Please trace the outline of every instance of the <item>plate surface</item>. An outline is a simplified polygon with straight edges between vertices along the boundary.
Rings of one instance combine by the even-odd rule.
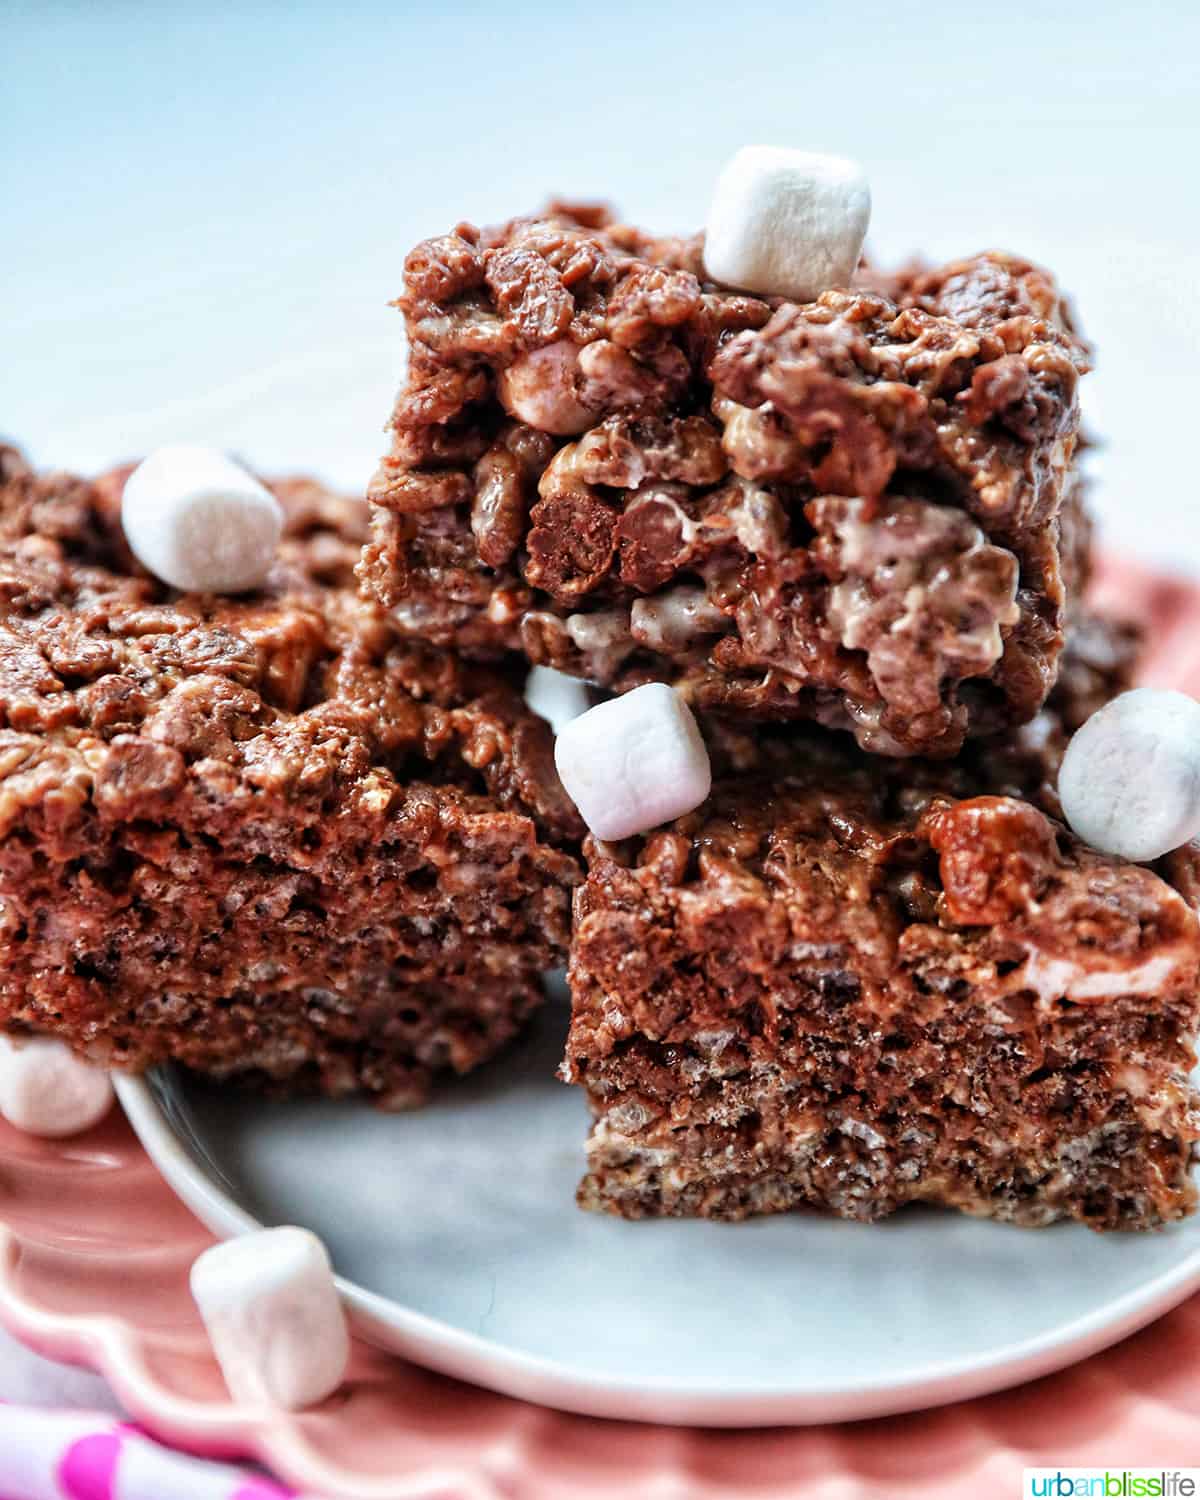
[[[629,1222],[580,1212],[573,1203],[587,1121],[582,1096],[554,1080],[566,1021],[565,1001],[556,995],[529,1037],[501,1063],[446,1089],[423,1111],[392,1117],[356,1103],[267,1102],[165,1071],[120,1087],[129,1118],[169,1182],[217,1234],[235,1233],[254,1224],[299,1223],[323,1236],[371,1341],[440,1370],[502,1391],[588,1414],[725,1425],[826,1421],[904,1410],[979,1393],[1060,1366],[1139,1326],[1200,1285],[1200,1219],[1156,1234],[1099,1236],[1071,1224],[1034,1232],[930,1209],[911,1209],[872,1227],[803,1213],[729,1224],[679,1220]]]

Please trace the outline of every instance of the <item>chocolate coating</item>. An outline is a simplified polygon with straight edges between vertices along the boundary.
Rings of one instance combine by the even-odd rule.
[[[877,1219],[911,1202],[930,1202],[1034,1226],[1068,1216],[1098,1229],[1149,1228],[1192,1211],[1197,1097],[1189,1083],[1199,1009],[1200,945],[1193,849],[1152,870],[1089,850],[1047,812],[1065,730],[1097,695],[1120,691],[1128,675],[1127,636],[1091,621],[1084,653],[1028,737],[983,745],[953,765],[862,756],[843,737],[799,728],[748,734],[709,722],[717,778],[708,803],[664,829],[614,846],[587,841],[588,879],[577,895],[570,979],[574,1007],[563,1076],[585,1088],[595,1117],[580,1203],[631,1217],[668,1214],[738,1218],[810,1205],[855,1219]]]
[[[467,1071],[508,1039],[540,999],[539,971],[566,953],[569,893],[580,874],[568,847],[583,831],[553,771],[551,735],[504,676],[398,638],[380,610],[356,597],[352,577],[366,525],[365,508],[300,478],[274,484],[288,519],[278,562],[261,592],[237,598],[175,594],[136,567],[117,522],[123,471],[96,481],[34,473],[10,449],[0,459],[0,1015],[5,1027],[54,1033],[110,1067],[139,1069],[170,1057],[216,1076],[242,1074],[341,1093],[358,1087],[393,1108],[420,1101],[437,1071]]]
[[[768,720],[801,718],[852,731],[863,748],[890,755],[954,756],[966,738],[1029,721],[1055,681],[1069,603],[1082,584],[1068,538],[1079,514],[1077,385],[1089,359],[1049,275],[1025,261],[998,253],[864,283],[800,306],[728,292],[704,280],[700,240],[657,240],[593,211],[562,206],[483,233],[468,224],[416,248],[407,260],[402,307],[409,339],[409,375],[391,416],[392,447],[371,486],[372,530],[360,576],[405,632],[482,658],[512,651],[620,691],[654,679],[675,683],[697,707]],[[652,619],[700,589],[707,607],[669,634],[638,628],[648,605]]]

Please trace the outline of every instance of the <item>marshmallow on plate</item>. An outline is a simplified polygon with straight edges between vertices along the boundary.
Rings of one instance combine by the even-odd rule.
[[[708,796],[711,786],[711,769],[707,751],[691,710],[673,689],[663,684],[648,684],[590,709],[567,725],[557,737],[555,749],[556,766],[564,786],[592,833],[603,840],[618,840],[653,828],[695,809]]]
[[[1059,773],[1058,790],[1065,818],[1073,830],[1094,848],[1135,861],[1151,861],[1200,835],[1200,703],[1180,692],[1141,688],[1120,695],[1091,716],[1070,741]]]
[[[202,447],[176,444],[158,449],[137,466],[125,485],[120,516],[127,541],[138,561],[157,577],[179,590],[235,594],[255,587],[263,581],[274,558],[282,531],[283,517],[277,498],[247,471],[222,454]]]
[[[345,1376],[350,1352],[348,1329],[328,1256],[319,1238],[302,1228],[283,1227],[258,1231],[213,1246],[198,1257],[191,1270],[190,1286],[230,1393],[239,1402],[268,1404],[295,1410],[320,1402],[338,1388]]]
[[[46,1037],[0,1037],[0,1114],[14,1127],[33,1135],[57,1139],[81,1133],[101,1121],[112,1106],[114,1093],[108,1073],[85,1062],[60,1041]]]
[[[847,159],[778,147],[753,146],[740,149],[718,177],[708,219],[703,257],[707,273],[716,281],[742,290],[808,302],[832,287],[847,287],[859,260],[870,216],[870,190],[860,166]]]

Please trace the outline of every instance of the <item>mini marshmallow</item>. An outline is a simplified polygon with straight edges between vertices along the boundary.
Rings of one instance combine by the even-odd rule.
[[[112,1106],[114,1093],[108,1073],[80,1059],[61,1041],[43,1037],[14,1038],[0,1035],[0,1113],[12,1126],[33,1135],[49,1138],[62,1138],[85,1132],[104,1118]]]
[[[350,1355],[349,1333],[327,1252],[318,1237],[301,1228],[283,1227],[258,1231],[216,1245],[199,1256],[191,1268],[190,1286],[230,1393],[237,1402],[264,1403],[296,1411],[321,1401],[334,1392],[344,1379]]]
[[[157,449],[132,472],[123,491],[121,518],[128,544],[142,566],[170,585],[184,591],[238,593],[259,586],[275,558],[284,519],[277,499],[255,478],[222,454],[202,447],[175,445]]]
[[[870,218],[871,194],[861,167],[847,159],[778,147],[750,146],[738,151],[719,176],[710,208],[703,257],[708,274],[717,282],[748,291],[800,302],[813,300],[831,287],[847,287],[857,265]]]
[[[1058,791],[1066,821],[1081,838],[1097,849],[1135,861],[1151,861],[1200,835],[1200,703],[1180,692],[1142,688],[1122,694],[1092,715],[1070,741],[1059,773]]]
[[[522,355],[499,374],[497,389],[501,403],[510,414],[530,426],[551,434],[563,436],[582,433],[596,422],[596,412],[584,404],[578,395],[579,367],[579,349],[571,340],[562,339]]]
[[[532,711],[549,722],[556,735],[560,733],[566,725],[588,711],[591,702],[588,687],[583,681],[569,676],[555,669],[542,666],[533,666],[525,683],[525,702]]]
[[[618,840],[656,827],[696,808],[708,795],[712,784],[708,753],[691,710],[671,687],[650,683],[592,708],[565,727],[556,740],[555,758],[561,781],[592,833],[603,840]]]

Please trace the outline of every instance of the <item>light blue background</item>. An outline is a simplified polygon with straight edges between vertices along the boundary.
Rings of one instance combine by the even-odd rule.
[[[761,140],[840,150],[866,163],[875,193],[871,244],[887,258],[919,248],[945,257],[999,244],[1047,260],[1073,292],[1102,358],[1087,395],[1091,421],[1109,439],[1098,502],[1110,536],[1162,557],[1200,559],[1193,446],[1200,431],[1200,110],[1200,7],[1194,4],[945,3],[603,5],[393,4],[0,3],[0,425],[43,461],[93,467],[175,437],[220,442],[271,468],[312,467],[358,486],[372,467],[401,360],[399,315],[388,309],[409,244],[466,216],[484,222],[535,205],[551,191],[613,197],[627,217],[670,230],[702,223],[713,173],[738,144]]]

